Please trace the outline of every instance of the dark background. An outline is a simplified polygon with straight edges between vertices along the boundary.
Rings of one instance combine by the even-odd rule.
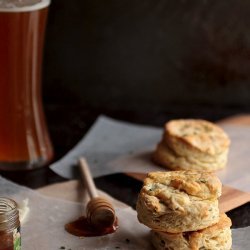
[[[107,0],[52,0],[48,20],[45,44],[43,74],[43,97],[48,126],[55,152],[54,161],[61,157],[79,141],[100,114],[105,114],[111,117],[137,123],[161,126],[169,119],[178,118],[201,118],[215,121],[234,114],[250,112],[250,1],[246,0]],[[142,183],[123,175],[117,174],[94,179],[98,187],[134,207]],[[4,176],[20,184],[35,188],[59,181],[65,181],[47,168],[42,168],[37,170],[24,173],[5,173]],[[229,215],[233,222],[233,227],[250,225],[249,219],[250,203],[230,211]]]
[[[230,0],[226,1],[210,0],[144,0],[52,0],[48,20],[45,48],[43,75],[43,93],[45,110],[52,139],[57,147],[64,147],[63,154],[75,144],[94,121],[97,116],[102,113],[117,118],[134,122],[161,126],[168,119],[180,117],[199,117],[214,121],[233,114],[248,112],[250,107],[250,2],[246,0]]]

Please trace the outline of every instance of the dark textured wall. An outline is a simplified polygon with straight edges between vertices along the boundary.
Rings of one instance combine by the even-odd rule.
[[[131,109],[150,106],[163,107],[173,103],[182,105],[195,104],[232,105],[250,105],[250,1],[244,0],[145,0],[52,0],[48,22],[44,62],[44,97],[46,103],[78,103],[92,107],[97,107]]]

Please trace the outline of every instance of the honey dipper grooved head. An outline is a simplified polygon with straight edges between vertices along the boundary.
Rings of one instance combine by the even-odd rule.
[[[106,199],[100,198],[99,197],[93,199],[88,203],[86,211],[87,217],[90,223],[97,228],[103,228],[113,226],[114,223],[116,218],[114,209],[112,205]]]

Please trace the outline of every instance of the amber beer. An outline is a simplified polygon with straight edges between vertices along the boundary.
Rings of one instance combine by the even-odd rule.
[[[21,1],[14,1],[12,5],[9,0],[0,0],[0,169],[8,170],[29,169],[42,166],[48,162],[52,156],[52,146],[48,135],[42,106],[41,93],[41,69],[45,29],[49,0],[38,0],[28,1],[27,6],[25,4],[25,0]]]

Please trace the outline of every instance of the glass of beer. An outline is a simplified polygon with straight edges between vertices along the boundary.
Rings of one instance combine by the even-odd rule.
[[[51,0],[0,0],[0,170],[28,170],[46,165],[52,159],[53,151],[47,129],[43,110],[41,92],[41,71],[43,50],[44,38],[48,8]]]

